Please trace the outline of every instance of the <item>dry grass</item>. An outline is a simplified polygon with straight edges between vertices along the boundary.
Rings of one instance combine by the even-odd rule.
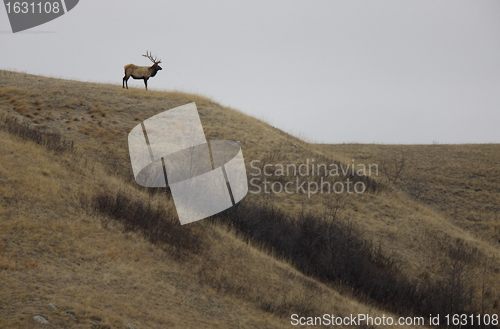
[[[142,120],[165,110],[194,101],[197,105],[207,139],[236,139],[241,142],[249,174],[251,160],[257,159],[264,163],[304,163],[308,158],[324,163],[373,163],[380,165],[405,151],[411,160],[399,179],[389,180],[382,172],[372,177],[380,187],[376,191],[359,195],[344,195],[339,202],[342,214],[356,225],[360,238],[380,246],[382,253],[397,260],[401,277],[420,282],[444,285],[448,277],[447,266],[453,263],[452,251],[457,238],[477,250],[478,259],[467,261],[464,277],[469,286],[479,291],[484,281],[489,286],[483,300],[487,312],[499,312],[500,297],[499,200],[499,145],[451,146],[316,145],[308,143],[236,110],[221,106],[209,98],[180,92],[157,92],[111,85],[86,83],[12,74],[8,78],[0,76],[0,116],[23,114],[13,108],[15,101],[40,114],[49,130],[59,131],[67,140],[74,140],[78,155],[63,154],[56,157],[45,149],[2,132],[0,150],[0,216],[8,219],[0,223],[0,270],[1,299],[9,301],[10,309],[0,327],[29,327],[32,315],[41,313],[56,325],[78,328],[95,325],[91,317],[103,318],[100,324],[120,328],[130,321],[136,328],[193,327],[288,327],[290,312],[296,311],[311,314],[336,313],[340,314],[361,313],[379,314],[392,306],[376,305],[363,293],[347,286],[302,275],[290,263],[255,241],[243,242],[238,232],[223,225],[203,221],[191,224],[193,230],[203,232],[202,252],[180,251],[170,243],[153,243],[137,232],[127,231],[120,222],[89,210],[90,200],[104,191],[112,196],[122,190],[139,202],[148,202],[167,213],[175,213],[173,202],[160,194],[139,189],[131,178],[126,134]],[[293,217],[309,213],[326,219],[333,195],[249,195],[243,202],[273,207]],[[51,302],[61,307],[58,311],[48,311],[45,306]],[[66,311],[74,311],[80,324],[66,316]],[[76,100],[80,100],[68,114],[66,105]],[[69,131],[64,123],[71,119],[74,125]],[[475,295],[473,301],[479,306],[481,296]]]
[[[500,237],[495,230],[496,224],[499,220],[500,208],[500,166],[500,145],[425,145],[404,146],[358,145],[329,145],[324,148],[335,153],[373,163],[379,163],[381,167],[384,162],[402,157],[406,157],[406,164],[401,177],[393,186],[406,193],[410,198],[428,207],[454,224],[472,234],[475,238],[488,241],[494,245],[500,242]],[[380,179],[388,181],[382,172]]]
[[[69,107],[73,107],[79,104],[79,102],[77,98],[74,98],[72,99],[68,103],[67,102],[65,106]]]
[[[121,225],[86,210],[86,201],[103,189],[111,191],[123,190],[133,194],[139,200],[149,200],[148,194],[106,173],[109,163],[103,166],[97,161],[99,146],[94,140],[83,138],[93,131],[93,124],[82,123],[80,132],[63,130],[79,141],[80,152],[85,158],[67,153],[58,156],[32,143],[1,132],[0,160],[1,196],[0,214],[5,220],[0,223],[2,250],[0,255],[1,299],[8,302],[9,312],[1,314],[0,327],[19,328],[34,326],[31,317],[36,314],[44,315],[54,326],[86,328],[95,324],[97,318],[101,319],[98,325],[121,328],[130,323],[139,328],[234,327],[239,326],[260,328],[283,327],[288,321],[272,312],[276,308],[286,311],[291,306],[319,312],[347,312],[353,309],[367,311],[364,306],[340,296],[325,286],[306,278],[288,265],[281,263],[250,245],[243,243],[232,234],[207,222],[198,227],[206,234],[205,250],[202,255],[179,254],[167,245],[147,243],[140,234],[124,231]],[[156,195],[152,201],[167,212],[173,212],[173,204]],[[58,310],[47,310],[47,303],[57,304]],[[49,124],[48,128],[62,131],[58,123]],[[57,106],[64,107],[65,102],[61,101],[53,105],[57,114]],[[116,156],[115,148],[110,145],[106,150]],[[239,269],[237,275],[230,275],[234,270],[233,261]],[[11,115],[10,109],[1,107],[2,113]],[[51,94],[65,95],[52,89]],[[260,287],[250,282],[263,282]],[[104,127],[96,131],[102,136]],[[116,137],[114,130],[109,137]],[[89,115],[83,114],[88,121]]]
[[[84,329],[93,324],[96,317],[102,318],[101,324],[120,329],[130,322],[136,327],[157,328],[182,328],[199,326],[200,318],[205,327],[233,327],[239,325],[258,328],[283,327],[288,320],[275,315],[270,310],[285,312],[296,310],[345,314],[353,310],[369,312],[365,306],[341,296],[323,285],[302,275],[288,265],[277,261],[251,245],[245,244],[223,228],[201,221],[192,228],[203,233],[205,246],[201,254],[178,253],[167,244],[150,244],[137,233],[124,231],[120,224],[112,222],[103,223],[104,218],[89,211],[82,211],[82,205],[100,190],[121,190],[134,194],[138,200],[149,200],[148,195],[114,177],[108,176],[100,164],[86,162],[80,157],[69,154],[59,156],[56,161],[52,154],[30,142],[23,142],[1,131],[0,136],[4,142],[0,148],[0,173],[9,173],[7,181],[0,187],[2,216],[5,220],[0,223],[1,240],[0,269],[2,300],[8,301],[9,311],[0,319],[0,327],[19,328],[32,326],[31,315],[38,314],[45,316],[53,325]],[[157,195],[151,201],[166,213],[173,211],[173,204]],[[57,305],[59,310],[54,311],[47,309],[48,302]],[[72,311],[76,316],[76,321],[66,315]],[[373,307],[370,314],[380,314]]]
[[[107,112],[106,109],[102,108],[100,102],[96,102],[92,108],[90,109],[89,109],[88,113],[92,115],[90,115],[91,118],[98,117],[105,117]]]
[[[94,137],[99,137],[103,136],[106,132],[106,130],[102,128],[100,128],[100,130],[99,128],[93,136]]]

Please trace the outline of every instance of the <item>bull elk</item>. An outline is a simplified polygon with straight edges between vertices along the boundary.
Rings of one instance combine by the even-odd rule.
[[[161,63],[161,60],[157,60],[157,57],[153,58],[150,53],[146,52],[146,55],[141,55],[148,58],[154,63],[151,67],[145,66],[137,66],[133,64],[129,64],[125,66],[124,65],[125,75],[123,78],[123,88],[128,87],[128,80],[131,76],[134,79],[143,79],[147,91],[147,80],[151,77],[153,77],[158,73],[156,72],[163,69],[157,64]]]

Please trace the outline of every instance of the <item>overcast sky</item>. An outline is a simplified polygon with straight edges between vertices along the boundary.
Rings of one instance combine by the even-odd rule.
[[[163,70],[148,82],[150,89],[170,90],[174,89],[203,94],[258,118],[263,118],[275,126],[317,142],[334,143],[348,142],[405,144],[440,143],[475,143],[500,142],[500,1],[352,1],[312,0],[220,1],[84,0],[62,17],[24,32],[12,34],[5,9],[0,7],[0,69],[9,69],[56,77],[121,84],[124,64],[149,65],[149,60],[140,56],[149,50],[162,59]],[[129,80],[129,86],[144,88],[141,80]]]

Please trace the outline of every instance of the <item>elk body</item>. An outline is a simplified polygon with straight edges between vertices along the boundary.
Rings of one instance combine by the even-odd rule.
[[[143,79],[147,91],[147,81],[150,77],[154,77],[158,71],[163,69],[157,64],[161,63],[161,60],[157,60],[157,57],[153,58],[150,53],[147,52],[146,55],[141,55],[148,58],[154,63],[151,67],[145,66],[137,66],[133,64],[129,64],[125,66],[124,65],[125,75],[123,78],[123,82],[122,86],[128,88],[128,80],[131,76],[134,79]]]

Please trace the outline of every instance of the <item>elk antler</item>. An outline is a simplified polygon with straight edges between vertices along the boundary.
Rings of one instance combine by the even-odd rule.
[[[141,55],[148,58],[155,64],[157,64],[161,63],[161,60],[157,60],[156,56],[154,59],[151,55],[151,52],[150,54],[147,50],[146,55]]]

